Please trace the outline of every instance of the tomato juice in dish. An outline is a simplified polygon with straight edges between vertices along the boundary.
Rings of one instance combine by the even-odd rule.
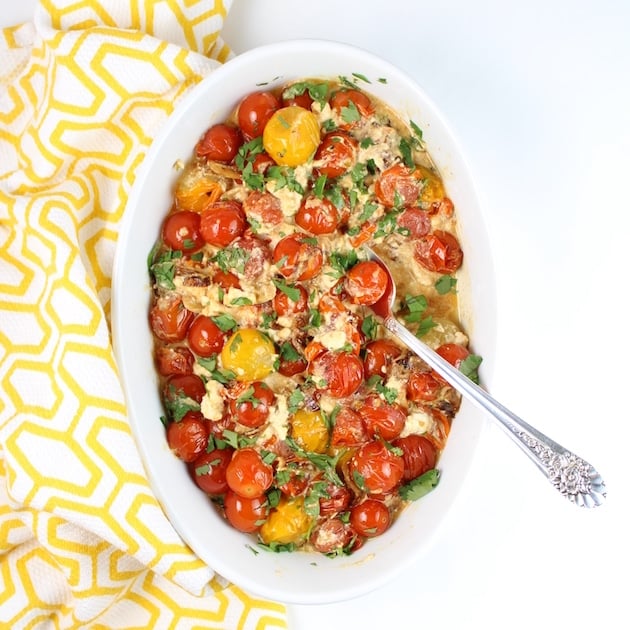
[[[437,465],[461,397],[438,375],[389,335],[370,310],[386,289],[387,279],[381,267],[368,260],[361,246],[367,243],[389,263],[397,285],[396,313],[412,332],[473,378],[480,359],[468,351],[468,339],[458,323],[456,274],[464,257],[458,240],[455,210],[423,144],[421,131],[415,124],[405,125],[394,111],[344,78],[335,81],[307,80],[245,95],[227,121],[211,126],[199,140],[188,163],[182,164],[171,207],[149,262],[154,292],[149,317],[165,415],[166,438],[175,455],[188,464],[191,479],[215,501],[233,528],[256,535],[262,545],[276,551],[304,548],[332,555],[350,553],[389,528],[408,501],[419,499],[439,482]]]

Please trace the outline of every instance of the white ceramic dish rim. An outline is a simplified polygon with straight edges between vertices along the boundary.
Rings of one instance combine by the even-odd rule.
[[[350,557],[331,559],[319,555],[254,552],[255,542],[229,527],[190,480],[184,465],[169,452],[159,420],[162,413],[152,355],[152,337],[146,320],[151,292],[146,260],[170,204],[172,185],[178,173],[172,168],[177,159],[187,160],[197,139],[209,125],[222,120],[245,93],[309,76],[334,77],[358,73],[372,79],[370,84],[359,81],[361,87],[389,102],[400,114],[408,116],[422,128],[427,147],[438,166],[457,209],[466,259],[458,282],[463,319],[475,351],[483,355],[482,378],[487,385],[494,355],[495,295],[489,245],[474,185],[455,136],[429,97],[411,78],[385,60],[350,45],[324,40],[291,40],[256,48],[238,56],[211,73],[180,102],[156,138],[140,168],[130,194],[117,245],[112,282],[112,325],[114,348],[126,396],[131,426],[155,495],[178,533],[202,560],[227,579],[258,596],[295,604],[319,604],[351,599],[378,588],[418,559],[431,545],[466,482],[485,424],[480,412],[464,401],[439,465],[446,471],[435,491],[410,507],[386,534],[371,541]],[[213,107],[213,91],[219,92],[218,104]],[[474,277],[474,293],[469,278]]]

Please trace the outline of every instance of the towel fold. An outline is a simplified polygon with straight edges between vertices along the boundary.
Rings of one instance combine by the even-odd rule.
[[[109,322],[112,266],[118,231],[135,174],[153,138],[185,93],[232,54],[219,35],[231,0],[102,0],[98,1],[41,0],[32,22],[0,31],[0,627],[16,628],[286,628],[286,611],[282,605],[253,598],[235,586],[226,584],[185,545],[162,512],[149,484],[131,433],[112,348]]]

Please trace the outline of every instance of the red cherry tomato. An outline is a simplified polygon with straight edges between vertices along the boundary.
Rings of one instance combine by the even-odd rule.
[[[185,339],[188,328],[195,316],[194,313],[185,308],[180,298],[158,298],[151,307],[149,315],[150,326],[154,335],[160,340],[166,343],[173,343],[182,341]]]
[[[437,397],[444,384],[440,377],[436,377],[435,373],[431,371],[412,371],[409,376],[406,388],[406,395],[408,400],[414,402],[427,402],[436,400]]]
[[[323,264],[323,253],[320,247],[309,242],[307,238],[298,234],[292,234],[281,239],[276,245],[273,254],[273,261],[278,267],[279,273],[286,278],[302,281],[311,279],[317,275],[321,269]]]
[[[371,494],[386,494],[395,488],[401,480],[404,472],[404,462],[402,457],[390,451],[382,440],[375,440],[362,445],[354,454],[350,460],[349,467],[350,474],[360,488]]]
[[[236,529],[242,532],[249,533],[257,531],[266,519],[269,513],[269,504],[265,496],[250,498],[242,497],[229,489],[224,496],[224,509],[226,517],[230,524]]]
[[[265,463],[258,452],[254,448],[246,447],[235,451],[226,471],[226,476],[227,482],[231,490],[241,496],[247,498],[261,497],[271,485],[273,480],[273,469],[271,465]]]
[[[391,521],[389,510],[383,502],[372,498],[368,498],[361,503],[354,506],[350,511],[350,524],[359,535],[369,538],[381,535],[389,528]]]
[[[187,334],[187,340],[190,347],[195,354],[202,357],[208,357],[218,354],[222,349],[226,340],[226,335],[214,322],[211,318],[203,315],[197,315],[189,327]]]
[[[298,106],[310,111],[313,103],[314,102],[307,89],[303,93],[298,95],[287,98],[282,97],[282,104],[284,107],[293,105]]]
[[[313,531],[309,539],[314,548],[321,553],[328,554],[344,549],[352,542],[353,532],[340,518],[331,518],[318,525]]]
[[[346,274],[344,281],[344,288],[349,298],[353,303],[363,305],[374,305],[384,294],[388,285],[388,275],[381,265],[374,261],[369,260],[360,262],[353,266]]]
[[[369,380],[373,376],[378,376],[385,379],[393,362],[400,356],[402,351],[398,345],[392,341],[385,339],[380,339],[368,342],[365,347],[365,353],[363,362],[364,366],[364,374],[365,380]]]
[[[344,486],[340,486],[330,483],[326,489],[326,496],[319,497],[319,511],[321,516],[328,516],[345,512],[348,508],[352,499],[352,494],[348,488]]]
[[[238,277],[243,277],[251,281],[256,279],[264,272],[266,264],[271,257],[269,247],[266,242],[246,231],[244,235],[234,241],[230,247],[244,255],[245,260],[244,265],[240,267],[242,256],[236,256],[238,263],[232,269]]]
[[[342,131],[335,131],[328,134],[324,137],[315,154],[314,159],[317,172],[322,175],[332,178],[342,175],[352,169],[356,163],[358,155],[358,142],[346,133]]]
[[[237,114],[238,124],[243,134],[248,141],[261,135],[267,122],[276,110],[280,108],[280,102],[273,93],[264,91],[252,93],[245,97],[239,105]]]
[[[437,348],[436,352],[443,358],[456,368],[459,368],[461,362],[469,356],[470,352],[466,347],[459,344],[451,343],[446,343]]]
[[[450,274],[455,272],[461,266],[463,259],[463,253],[458,240],[455,236],[448,232],[437,230],[434,232],[426,235],[416,241],[414,256],[417,261],[427,269],[431,271],[443,274]]]
[[[275,402],[276,398],[274,393],[266,383],[259,381],[248,383],[240,383],[233,388],[230,393],[231,396],[229,405],[232,418],[241,424],[251,428],[257,428],[263,425],[268,419],[270,408]]]
[[[360,118],[367,117],[374,113],[374,107],[369,97],[364,93],[355,89],[346,89],[345,88],[336,92],[330,100],[330,105],[334,112],[340,116],[344,122],[340,125],[346,129],[355,126]]]
[[[225,162],[229,162],[233,160],[243,142],[243,138],[239,129],[233,126],[223,123],[219,123],[209,128],[196,146],[196,154],[200,157],[204,157],[209,160]]]
[[[344,398],[352,395],[358,390],[363,381],[363,367],[361,359],[355,354],[348,352],[325,351],[314,358],[308,366],[308,373],[312,376],[317,388],[328,393],[335,398]]]
[[[157,369],[160,374],[164,376],[168,376],[176,374],[187,374],[193,372],[194,357],[188,348],[181,346],[159,346],[155,352]]]
[[[298,496],[304,493],[308,486],[309,480],[306,474],[298,468],[289,468],[289,477],[287,481],[279,485],[278,487],[281,492],[288,497],[293,498]]]
[[[162,238],[165,244],[172,249],[187,253],[191,253],[200,249],[204,244],[204,240],[200,230],[200,217],[198,213],[186,210],[181,210],[169,214],[164,220],[162,226]]]
[[[229,201],[218,201],[207,205],[201,214],[200,223],[200,231],[202,236],[206,243],[220,247],[225,247],[232,243],[236,238],[242,235],[248,225],[245,214],[242,209],[241,204],[235,201],[227,200]]]
[[[304,199],[294,218],[296,224],[303,229],[308,232],[315,235],[330,234],[334,232],[338,226],[340,221],[340,217],[339,212],[334,204],[329,200],[325,198],[320,198],[314,195],[308,195]]]
[[[173,402],[179,399],[190,399],[200,404],[206,392],[203,380],[195,374],[171,375],[166,381],[164,387],[164,397],[166,401]]]
[[[273,299],[273,305],[274,309],[279,316],[290,316],[305,312],[308,307],[308,294],[305,288],[301,285],[294,285],[290,288],[297,290],[299,296],[297,300],[295,300],[284,292],[279,289]]]
[[[381,398],[378,394],[370,394],[364,401],[360,407],[359,411],[365,424],[368,433],[372,438],[380,436],[383,439],[389,441],[399,436],[404,427],[407,415],[403,408],[397,403],[389,403]]]
[[[281,208],[281,202],[276,196],[268,192],[252,191],[246,198],[243,203],[243,209],[247,217],[252,217],[266,226],[271,225],[277,225],[281,223],[284,217]]]
[[[421,189],[421,185],[418,180],[414,175],[413,171],[403,164],[397,163],[383,171],[376,181],[374,191],[379,201],[384,205],[388,207],[400,206],[407,207],[412,206],[417,202]]]
[[[275,165],[275,161],[271,157],[266,151],[262,151],[255,156],[252,166],[254,173],[265,174],[268,168]]]
[[[229,448],[222,449],[214,449],[208,452],[204,451],[195,459],[190,468],[190,471],[195,482],[203,491],[210,495],[220,495],[225,493],[229,489],[226,478],[226,473],[227,467],[232,457],[233,449]]]
[[[366,428],[361,415],[347,406],[342,406],[334,416],[334,425],[331,434],[331,446],[357,446],[369,440]]]
[[[303,372],[307,369],[308,364],[305,358],[300,354],[294,358],[287,358],[280,355],[280,362],[278,370],[283,376],[294,376]]]
[[[205,421],[200,413],[196,412],[189,412],[178,422],[172,422],[168,425],[166,433],[169,446],[178,458],[187,463],[194,461],[206,448],[208,441],[209,432]]]
[[[428,438],[414,433],[404,437],[399,437],[392,442],[392,445],[402,450],[402,455],[404,466],[403,481],[406,482],[415,478],[434,468],[437,460],[437,452],[433,443]]]
[[[408,230],[410,238],[419,238],[429,233],[431,228],[431,220],[428,212],[420,209],[421,208],[406,208],[402,213],[397,216],[397,225],[401,228]]]
[[[231,288],[241,288],[240,282],[237,276],[230,272],[225,272],[219,269],[215,271],[212,279],[214,283],[215,283],[225,290],[229,290]]]

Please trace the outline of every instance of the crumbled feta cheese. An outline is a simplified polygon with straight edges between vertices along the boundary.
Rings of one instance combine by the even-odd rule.
[[[414,410],[408,415],[403,429],[399,437],[404,437],[411,434],[423,434],[431,429],[433,422],[433,417],[427,412],[420,410]]]
[[[206,393],[203,397],[201,403],[201,411],[204,417],[210,420],[219,420],[222,418],[224,411],[224,394],[225,388],[217,381],[210,379],[206,383]]]

